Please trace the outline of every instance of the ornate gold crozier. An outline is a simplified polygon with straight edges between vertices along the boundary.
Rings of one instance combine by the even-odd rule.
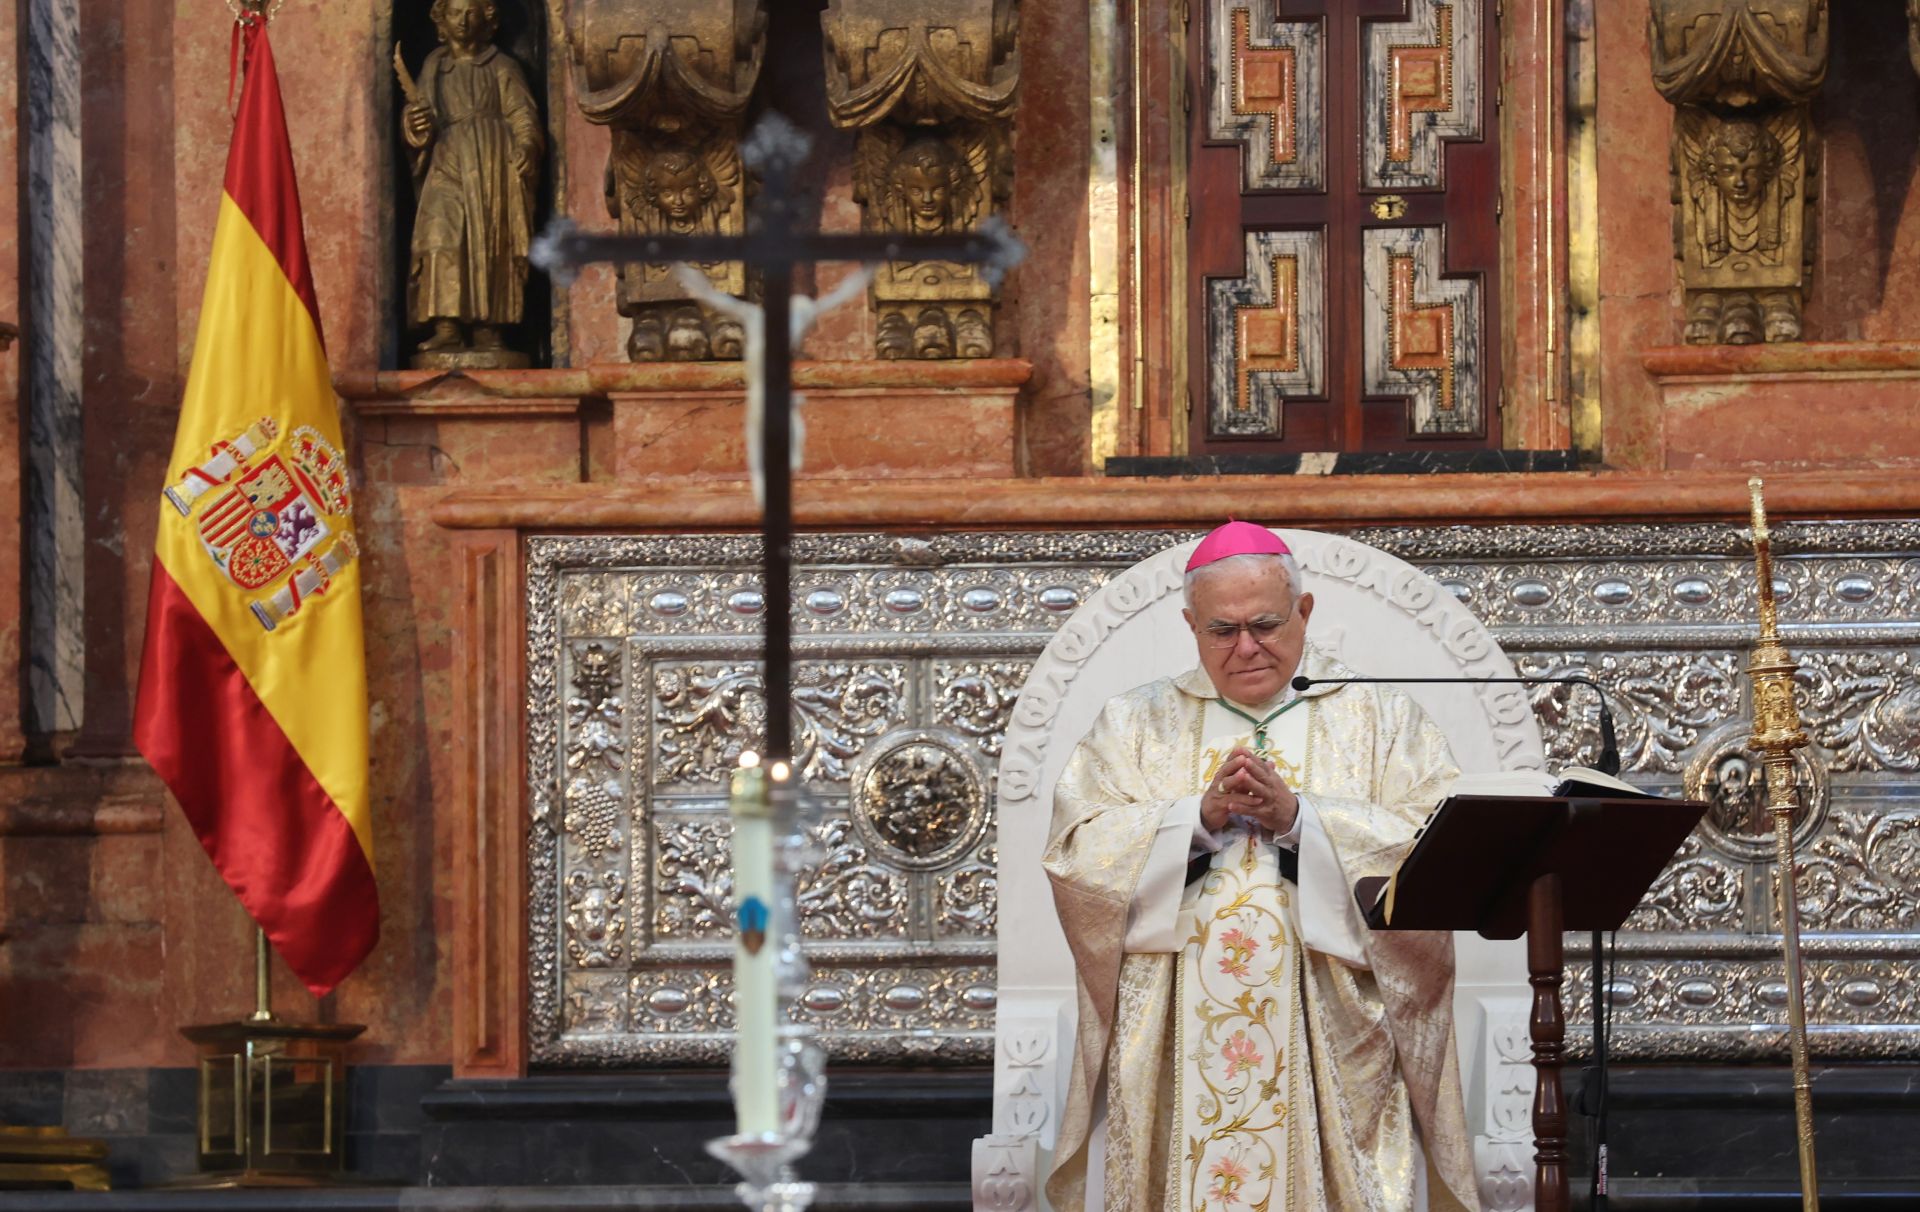
[[[1798,899],[1793,831],[1797,792],[1793,751],[1808,744],[1795,699],[1794,676],[1798,668],[1779,639],[1769,534],[1759,478],[1750,478],[1751,514],[1759,592],[1760,634],[1747,666],[1754,687],[1754,730],[1750,744],[1764,759],[1768,804],[1774,830],[1777,897],[1785,957],[1798,1157],[1804,1212],[1819,1212],[1805,1017],[1804,977],[1800,952]]]
[[[271,1009],[267,941],[263,931],[256,931],[256,1009],[237,1021],[182,1028],[182,1034],[199,1047],[198,1142],[199,1174],[175,1185],[199,1188],[313,1186],[343,1182],[346,1109],[345,1046],[365,1030],[364,1024],[296,1024],[277,1018]]]

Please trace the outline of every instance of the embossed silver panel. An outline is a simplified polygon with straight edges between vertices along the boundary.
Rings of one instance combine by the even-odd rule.
[[[529,545],[530,1025],[535,1063],[579,1066],[721,1062],[731,1026],[725,768],[763,733],[766,707],[757,672],[757,540],[738,536],[534,538]],[[934,813],[925,866],[891,862],[875,837],[895,836],[913,861],[914,832],[868,833],[854,791],[863,760],[915,734],[993,769],[1008,712],[1034,656],[1081,601],[1115,571],[1194,532],[961,533],[928,540],[871,535],[804,536],[796,546],[796,746],[817,802],[813,859],[797,895],[815,975],[791,1013],[821,1028],[835,1056],[851,1061],[977,1063],[990,1058],[994,1007],[994,823]],[[1801,663],[1802,703],[1824,787],[1801,854],[1811,1021],[1817,1055],[1863,1058],[1920,1056],[1920,693],[1920,522],[1789,524],[1775,530],[1784,632]],[[1734,526],[1628,526],[1379,528],[1355,536],[1422,565],[1483,618],[1525,671],[1586,670],[1613,690],[1628,777],[1662,793],[1725,771],[1727,747],[1749,708],[1743,662],[1756,608],[1744,534]],[[1617,1052],[1626,1058],[1784,1058],[1784,995],[1765,851],[1743,837],[1738,768],[1727,774],[1720,820],[1691,838],[1622,933],[1614,993]],[[1597,712],[1585,692],[1557,686],[1534,694],[1555,763],[1591,762],[1597,752]],[[1570,936],[1567,995],[1575,1049],[1585,1045],[1586,939]]]

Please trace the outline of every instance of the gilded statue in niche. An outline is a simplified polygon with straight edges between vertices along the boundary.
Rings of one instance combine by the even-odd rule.
[[[1655,85],[1676,108],[1671,155],[1676,253],[1686,302],[1684,339],[1691,344],[1745,344],[1800,340],[1805,295],[1810,283],[1813,244],[1809,237],[1817,156],[1808,103],[1824,82],[1828,57],[1825,0],[1652,0],[1650,37]]]
[[[837,126],[857,129],[853,194],[862,207],[864,231],[929,235],[970,231],[1011,197],[1011,120],[1018,86],[1017,5],[1009,0],[831,0],[821,18],[827,44],[829,114]],[[947,262],[895,262],[881,266],[871,290],[876,314],[876,353],[883,358],[974,358],[991,356],[994,348],[994,290],[975,267]]]
[[[574,57],[577,102],[586,120],[612,128],[611,148],[604,179],[607,209],[625,235],[743,235],[748,186],[739,151],[746,109],[764,59],[766,17],[759,0],[572,0],[568,35]],[[618,311],[633,321],[626,350],[632,361],[686,361],[741,358],[744,338],[738,319],[695,298],[668,266],[620,265],[616,293]],[[699,267],[717,292],[750,300],[756,293],[743,264],[725,261]]]
[[[411,157],[417,204],[409,257],[408,316],[412,325],[431,329],[412,360],[415,367],[490,368],[526,366],[528,357],[507,347],[502,329],[522,320],[535,201],[544,142],[538,110],[519,63],[493,44],[499,20],[494,0],[434,0],[430,14],[442,44],[428,55],[417,80],[409,75],[396,44],[393,63],[406,98],[400,130]]]

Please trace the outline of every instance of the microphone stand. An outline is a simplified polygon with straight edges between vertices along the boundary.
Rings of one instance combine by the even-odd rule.
[[[1584,1084],[1581,1095],[1582,1113],[1593,1119],[1595,1148],[1591,1207],[1597,1212],[1608,1208],[1606,1131],[1608,993],[1603,968],[1603,932],[1596,930],[1591,935],[1591,975],[1593,1058],[1590,1081]],[[1423,677],[1401,678],[1365,677],[1316,679],[1302,675],[1293,678],[1290,685],[1297,693],[1313,686],[1361,683],[1420,684],[1461,684],[1582,685],[1590,688],[1598,695],[1601,750],[1593,769],[1608,776],[1618,776],[1621,764],[1614,721],[1605,691],[1596,681],[1585,677]]]

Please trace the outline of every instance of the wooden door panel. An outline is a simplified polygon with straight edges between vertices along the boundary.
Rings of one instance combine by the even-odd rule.
[[[1390,450],[1498,445],[1498,143],[1490,136],[1498,29],[1484,0],[1194,0],[1188,44],[1194,112],[1189,115],[1189,329],[1194,368],[1191,449],[1196,453]]]

